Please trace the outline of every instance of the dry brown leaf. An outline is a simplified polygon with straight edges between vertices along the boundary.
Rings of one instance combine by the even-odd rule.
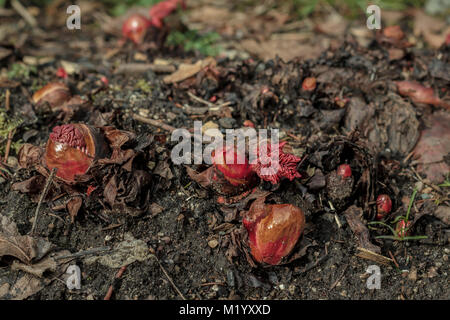
[[[34,259],[39,260],[51,249],[52,245],[51,243],[41,238],[36,238],[29,236],[23,236],[19,234],[16,224],[8,217],[0,214],[0,258],[3,256],[13,256],[25,263],[29,263]]]
[[[16,280],[14,284],[10,284],[8,283],[0,286],[0,299],[7,300],[23,300],[38,292],[53,281],[57,277],[61,276],[66,270],[70,259],[63,259],[59,261],[56,261],[56,257],[70,254],[69,250],[63,250],[50,257],[49,256],[37,263],[32,265],[28,265],[15,261],[14,261],[11,269],[14,271],[19,270],[25,272],[25,274]],[[47,277],[43,277],[45,273],[49,273]]]
[[[335,36],[343,36],[344,33],[347,27],[348,23],[342,16],[337,13],[333,13],[326,17],[321,17],[316,23],[315,29],[319,31],[328,35]]]
[[[416,159],[419,163],[417,171],[426,175],[426,177],[434,183],[442,183],[446,174],[450,173],[450,166],[445,162],[444,157],[450,154],[450,114],[444,111],[440,111],[433,114],[429,117],[429,127],[423,131],[417,144],[413,151]]]
[[[216,62],[214,58],[208,57],[203,60],[198,61],[194,64],[181,64],[178,69],[178,70],[167,76],[162,80],[166,83],[174,83],[182,81],[191,77],[195,75],[199,72],[204,68],[208,66],[215,66]]]
[[[443,206],[440,206],[435,210],[434,215],[436,217],[446,224],[449,225],[450,225],[450,207],[442,205]]]
[[[346,210],[344,214],[349,225],[353,232],[357,236],[359,243],[360,247],[364,248],[375,253],[380,254],[382,250],[377,246],[371,243],[369,239],[369,232],[366,226],[364,225],[359,217],[362,215],[362,209],[353,205]]]
[[[76,216],[77,216],[78,212],[81,207],[82,203],[83,202],[81,197],[73,197],[68,201],[66,206],[71,218],[71,219],[73,223]]]
[[[445,21],[439,19],[439,18],[427,15],[422,10],[415,10],[414,27],[414,36],[423,36],[425,40],[431,47],[435,48],[439,48],[445,42],[447,34],[450,34],[450,26],[446,26]]]
[[[266,41],[257,42],[256,40],[252,39],[243,40],[241,43],[242,48],[252,54],[264,60],[274,59],[277,55],[286,62],[298,57],[305,59],[310,59],[318,56],[319,53],[326,49],[326,45],[322,45],[320,41],[316,41],[312,44],[303,44],[295,40],[287,40],[274,38]]]

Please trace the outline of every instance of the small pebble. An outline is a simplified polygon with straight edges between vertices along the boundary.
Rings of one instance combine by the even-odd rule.
[[[213,239],[209,241],[208,242],[209,247],[211,247],[213,249],[217,247],[218,245],[218,241],[215,239]]]

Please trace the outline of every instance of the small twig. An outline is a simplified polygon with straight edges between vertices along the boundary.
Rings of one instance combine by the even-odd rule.
[[[38,27],[37,26],[37,22],[36,20],[21,3],[17,0],[11,0],[11,5],[17,12],[28,24],[34,28]]]
[[[114,73],[117,74],[128,74],[145,73],[151,70],[152,71],[156,73],[171,73],[175,71],[177,71],[176,70],[175,66],[171,65],[146,64],[142,63],[129,63],[127,64],[123,64],[118,67],[115,71]]]
[[[400,269],[399,265],[396,260],[394,256],[390,250],[388,252],[392,260],[397,268]]]
[[[110,251],[111,249],[111,248],[107,246],[105,247],[100,247],[87,250],[81,251],[78,252],[73,254],[55,257],[56,260],[64,259],[68,259],[75,258],[88,255],[100,253],[101,252]]]
[[[33,223],[31,231],[31,234],[34,234],[37,223],[39,211],[43,201],[45,198],[47,194],[49,188],[53,180],[53,178],[57,170],[57,168],[53,168],[48,178],[47,179],[45,186],[42,192],[36,209]]]
[[[188,92],[189,97],[190,97],[194,100],[200,103],[207,105],[209,107],[215,107],[216,105],[199,97],[198,97],[190,92]]]
[[[206,286],[210,286],[217,285],[224,286],[226,285],[222,282],[210,282],[208,283],[204,283],[199,285],[202,287]]]
[[[5,99],[5,110],[8,111],[10,110],[10,90],[8,89],[6,90]]]
[[[9,131],[7,139],[7,143],[5,148],[5,152],[4,161],[6,164],[7,162],[9,155],[11,147],[12,141],[13,135],[14,137],[15,129],[13,129]]]
[[[167,131],[172,132],[177,129],[174,127],[157,120],[147,118],[133,113],[132,116],[132,118],[136,120],[162,129]]]
[[[117,279],[121,278],[121,277],[126,270],[128,265],[126,265],[121,267],[115,276],[115,279],[113,280],[113,284],[111,284],[104,298],[104,300],[110,300],[111,297],[114,289],[114,283]]]
[[[164,268],[159,260],[156,256],[157,255],[152,254],[153,257],[155,258],[159,265],[162,271],[165,275],[171,284],[172,286],[180,296],[183,300],[187,300],[186,299],[178,288],[175,284],[172,279]]]
[[[347,264],[344,268],[341,275],[340,275],[332,285],[330,288],[331,291],[338,283],[342,278],[344,275],[349,265]]]
[[[122,226],[123,224],[124,223],[120,223],[118,224],[113,224],[108,226],[101,229],[103,231],[111,230]]]

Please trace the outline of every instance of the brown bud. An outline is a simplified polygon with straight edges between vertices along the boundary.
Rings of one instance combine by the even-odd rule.
[[[50,83],[45,86],[36,92],[34,94],[32,98],[33,101],[36,106],[39,106],[47,102],[53,110],[54,109],[59,107],[71,98],[71,93],[69,89],[65,84],[61,83]]]

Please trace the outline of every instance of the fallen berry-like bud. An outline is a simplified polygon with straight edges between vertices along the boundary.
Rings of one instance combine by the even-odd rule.
[[[344,179],[348,178],[352,176],[352,172],[351,167],[347,164],[343,164],[339,166],[337,170],[337,175]]]
[[[44,103],[48,103],[53,110],[59,107],[69,100],[71,99],[71,93],[68,87],[63,83],[54,82],[56,83],[50,83],[45,86],[33,94],[32,99],[33,103],[38,107],[44,104]]]
[[[405,222],[405,220],[401,219],[403,220],[398,221],[396,227],[396,231],[397,235],[399,238],[403,238],[409,235],[410,231],[409,228],[410,228],[412,224],[411,221]]]
[[[382,194],[377,197],[376,203],[377,205],[377,214],[376,219],[381,220],[387,216],[391,211],[392,207],[392,203],[391,199],[388,195],[384,194]]]
[[[55,176],[68,183],[74,183],[77,175],[82,175],[86,174],[93,161],[106,155],[108,148],[103,136],[96,128],[83,124],[67,124],[54,127],[46,145],[45,158],[45,162],[48,169],[58,168]]]
[[[302,85],[302,89],[305,91],[313,91],[316,87],[316,78],[312,77],[308,77],[304,79]]]
[[[303,211],[299,208],[290,204],[264,204],[265,197],[255,200],[247,214],[243,219],[243,223],[248,233],[251,253],[257,262],[273,265],[279,265],[283,258],[289,255],[299,239],[305,227],[305,217]]]

